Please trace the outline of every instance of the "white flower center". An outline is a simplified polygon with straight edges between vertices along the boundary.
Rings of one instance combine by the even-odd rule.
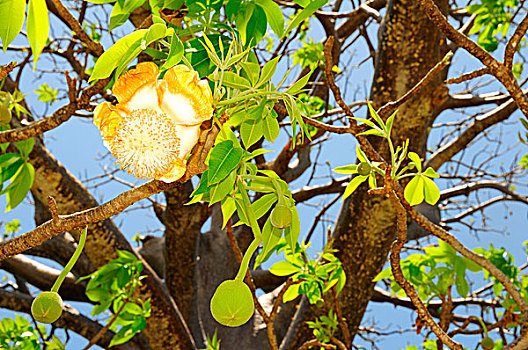
[[[165,115],[155,111],[143,109],[133,111],[130,115],[123,117],[115,135],[111,138],[106,140],[112,153],[117,159],[117,163],[130,174],[135,174],[138,178],[149,179],[158,178],[169,171],[173,166],[179,154],[180,141],[177,135],[175,126],[171,120]]]

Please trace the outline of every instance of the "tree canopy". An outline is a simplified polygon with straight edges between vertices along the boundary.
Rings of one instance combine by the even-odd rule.
[[[0,307],[17,313],[0,321],[0,349],[72,349],[96,347],[118,349],[347,349],[356,348],[447,349],[528,349],[528,283],[525,236],[527,193],[528,99],[523,89],[528,79],[524,68],[528,14],[523,0],[448,1],[444,0],[85,0],[0,0],[0,37],[4,53],[0,57],[0,195],[5,198],[4,239],[0,244],[0,264],[4,277],[0,291]],[[407,323],[385,327],[395,305]],[[372,313],[367,308],[376,302],[384,308]]]

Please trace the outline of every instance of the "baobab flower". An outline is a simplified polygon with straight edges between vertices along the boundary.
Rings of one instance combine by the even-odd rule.
[[[94,112],[94,124],[99,128],[105,145],[117,159],[116,163],[130,174],[143,179],[157,179],[167,182],[175,181],[182,177],[186,168],[186,158],[198,139],[200,124],[212,117],[212,93],[206,80],[199,80],[198,74],[181,64],[168,70],[163,79],[158,80],[159,72],[158,68],[153,62],[143,62],[119,77],[113,87],[113,93],[119,102],[115,105],[105,102],[98,105]]]

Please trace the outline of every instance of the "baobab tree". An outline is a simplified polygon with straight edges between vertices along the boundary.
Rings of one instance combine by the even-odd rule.
[[[31,323],[22,317],[3,321],[2,346],[24,346],[28,348],[79,348],[78,342],[56,337],[56,329],[63,328],[86,338],[86,345],[127,349],[218,349],[265,349],[352,348],[381,334],[364,316],[370,302],[381,302],[415,311],[413,329],[424,336],[423,348],[528,349],[526,290],[528,279],[500,241],[474,249],[462,244],[463,236],[501,231],[488,216],[489,210],[513,201],[526,205],[526,133],[528,112],[523,65],[528,19],[524,1],[368,0],[362,3],[324,0],[185,1],[97,0],[91,1],[29,0],[10,0],[0,2],[0,36],[3,46],[0,167],[8,211],[20,205],[34,217],[35,228],[18,234],[17,221],[6,223],[6,240],[0,244],[1,266],[7,277],[0,294],[0,307],[32,316]],[[79,137],[97,130],[97,138],[86,142],[86,148],[102,150],[103,170],[89,169],[94,176],[75,176],[81,169],[67,169],[50,150],[47,136],[60,129]],[[114,222],[132,209],[161,228],[162,234],[148,234],[135,249],[128,232]],[[109,188],[121,192],[100,202],[94,197]],[[324,243],[321,250],[307,248],[312,239]],[[54,323],[52,328],[37,327],[37,322]]]

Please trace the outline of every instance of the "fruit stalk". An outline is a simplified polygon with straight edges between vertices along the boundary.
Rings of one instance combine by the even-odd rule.
[[[71,270],[77,261],[84,247],[86,241],[87,231],[87,227],[82,230],[78,246],[67,264],[56,280],[51,289],[52,292],[58,292],[61,285],[67,275]]]

